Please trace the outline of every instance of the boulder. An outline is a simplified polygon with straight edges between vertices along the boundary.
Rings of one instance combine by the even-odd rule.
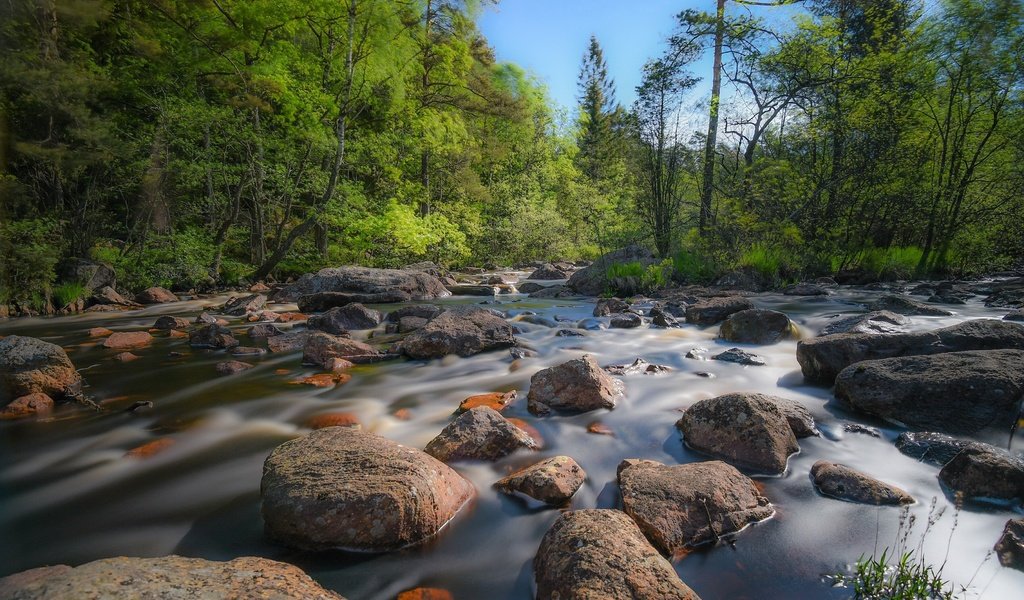
[[[82,379],[64,350],[59,346],[33,337],[10,335],[0,340],[0,397],[16,398],[35,393],[45,394],[56,400],[76,399],[81,395]]]
[[[651,251],[639,246],[633,245],[603,255],[590,265],[572,274],[567,283],[567,287],[578,294],[588,296],[597,296],[604,292],[607,285],[607,272],[610,265],[638,262],[645,267],[657,263],[655,255]]]
[[[366,363],[378,361],[385,357],[379,351],[364,343],[344,337],[329,334],[321,332],[312,332],[306,339],[303,346],[303,363],[315,365],[330,370],[334,358],[339,358],[347,360],[353,363]]]
[[[547,286],[531,281],[521,283],[518,287],[519,292],[525,294],[531,294],[543,290]]]
[[[113,288],[109,286],[105,286],[94,291],[88,300],[89,306],[104,305],[126,308],[139,308],[140,304],[126,299]]]
[[[811,468],[811,477],[814,484],[821,493],[827,496],[856,503],[879,505],[900,505],[914,503],[913,497],[903,490],[887,484],[844,465],[819,459]]]
[[[675,327],[679,325],[675,317],[665,308],[655,306],[650,310],[649,315],[654,326],[664,328]]]
[[[789,455],[801,450],[786,412],[787,401],[760,393],[734,393],[699,401],[685,411],[683,416],[676,424],[688,446],[694,449],[739,466],[770,474],[779,474],[785,472]]]
[[[256,339],[263,338],[267,338],[275,336],[282,335],[282,331],[274,325],[270,323],[261,323],[250,327],[247,331],[247,335],[251,338]]]
[[[452,354],[465,357],[488,351],[513,347],[516,343],[511,325],[492,311],[473,307],[468,308],[450,309],[430,320],[426,325],[410,334],[402,341],[401,348],[402,352],[413,359],[426,359],[439,358]]]
[[[113,267],[105,263],[79,258],[70,258],[60,264],[57,271],[59,281],[78,283],[85,287],[89,291],[98,290],[105,287],[115,288],[116,284],[116,274]]]
[[[175,302],[179,301],[177,296],[167,289],[160,287],[150,287],[138,293],[135,297],[135,302],[145,305],[150,304],[157,304]]]
[[[687,322],[700,326],[710,326],[723,321],[732,314],[746,310],[754,309],[754,305],[749,299],[738,296],[726,296],[710,298],[687,306],[685,313]]]
[[[944,466],[959,454],[968,449],[980,451],[993,451],[997,452],[1001,451],[994,446],[980,442],[960,439],[944,434],[932,432],[903,432],[897,438],[895,444],[897,449],[906,456],[940,467]]]
[[[325,268],[314,274],[306,274],[295,283],[284,288],[276,299],[286,301],[295,301],[305,296],[327,292],[348,294],[354,297],[347,302],[378,303],[433,299],[450,295],[437,277],[417,269],[380,269],[351,266],[333,268]],[[317,309],[301,308],[300,302],[300,310],[325,310],[331,306]]]
[[[397,329],[398,333],[403,334],[409,333],[421,329],[428,323],[428,319],[412,316],[408,316],[402,318],[397,325]]]
[[[253,364],[235,360],[223,361],[216,364],[215,369],[220,375],[229,375],[236,374],[249,369],[253,368]]]
[[[729,315],[720,328],[719,337],[727,341],[735,343],[764,344],[772,344],[784,339],[795,339],[799,337],[799,328],[783,313],[774,310],[758,309],[747,309]]]
[[[450,285],[445,287],[453,295],[478,296],[485,297],[491,297],[502,293],[497,285]]]
[[[886,334],[902,333],[906,331],[906,326],[910,324],[910,320],[905,316],[888,311],[873,311],[866,313],[845,317],[832,321],[819,332],[818,336],[825,336],[843,333]]]
[[[952,492],[968,500],[1019,504],[1024,502],[1024,459],[1012,456],[1004,452],[974,449],[964,449],[939,471],[939,480]]]
[[[107,337],[101,345],[107,349],[120,350],[125,350],[138,348],[146,346],[152,342],[153,338],[150,333],[143,331],[137,331],[133,332],[116,332]]]
[[[536,449],[537,445],[529,435],[508,421],[492,408],[485,406],[478,406],[462,413],[451,422],[434,438],[428,444],[423,451],[441,461],[448,462],[465,459],[495,461],[521,448]]]
[[[51,413],[55,405],[53,399],[44,393],[36,392],[16,398],[0,411],[0,420],[16,419]]]
[[[629,312],[626,312],[612,315],[609,324],[611,328],[635,328],[639,327],[643,324],[643,320],[639,315]]]
[[[234,316],[244,316],[250,313],[254,313],[258,312],[264,308],[267,301],[267,297],[261,294],[251,294],[246,296],[236,297],[232,296],[225,304],[218,308],[218,311],[224,314]]]
[[[626,302],[618,298],[606,298],[598,300],[593,311],[593,317],[609,316],[618,313],[623,313],[629,311],[630,305]]]
[[[634,362],[628,365],[609,365],[604,367],[604,370],[610,374],[619,376],[636,374],[653,375],[671,372],[673,369],[665,365],[653,364],[641,358],[636,358]]]
[[[797,358],[805,379],[811,383],[832,384],[839,372],[849,366],[863,361],[906,356],[927,355],[950,352],[974,350],[1024,349],[1024,326],[992,319],[978,319],[931,331],[886,335],[847,333],[801,340],[797,346]]]
[[[563,285],[557,285],[553,286],[547,286],[542,289],[529,294],[529,298],[546,299],[552,299],[569,298],[577,296],[578,294],[568,287]]]
[[[991,284],[989,287],[990,294],[985,301],[985,305],[989,307],[1004,308],[1015,308],[1019,309],[1024,308],[1024,277]]]
[[[587,355],[538,372],[532,376],[528,398],[528,410],[535,415],[544,415],[553,410],[567,412],[584,412],[603,408],[612,410],[624,392],[622,383],[608,375],[591,356]]]
[[[391,312],[386,315],[386,320],[393,323],[399,323],[402,318],[409,317],[421,318],[425,320],[430,320],[442,313],[444,309],[436,305],[424,304],[418,305],[406,306]]]
[[[836,379],[835,396],[854,409],[912,428],[956,434],[974,434],[989,429],[1006,432],[1017,421],[1021,396],[1024,392],[1024,350],[991,350],[985,351],[951,352],[933,355],[903,357],[860,362],[843,370]]]
[[[825,287],[815,283],[804,282],[788,286],[782,290],[782,294],[789,296],[827,296],[831,292]]]
[[[382,319],[380,311],[370,309],[359,303],[353,303],[339,307],[335,307],[322,314],[309,317],[307,327],[333,334],[340,334],[350,330],[360,330],[371,329],[379,325]]]
[[[1007,521],[1002,535],[996,544],[994,549],[998,556],[1001,564],[1005,567],[1013,568],[1024,571],[1024,517]]]
[[[190,328],[192,324],[188,319],[172,316],[160,316],[153,325],[153,328],[167,331],[174,330],[185,330]]]
[[[537,600],[609,599],[652,600],[699,600],[698,596],[679,579],[673,567],[646,539],[634,521],[621,511],[604,509],[588,509],[563,513],[545,534],[533,562]]]
[[[922,303],[907,297],[891,294],[883,296],[874,302],[868,305],[868,311],[888,311],[904,315],[913,316],[917,315],[924,316],[949,316],[953,314],[952,312]]]
[[[568,502],[585,481],[587,473],[569,456],[555,456],[514,472],[495,483],[496,488],[508,494],[518,493],[551,506],[563,506]]]
[[[766,363],[762,357],[745,351],[739,348],[731,348],[712,356],[712,360],[717,360],[726,362],[730,362],[747,366],[764,366]]]
[[[373,294],[363,294],[340,292],[323,292],[301,296],[297,301],[298,309],[303,312],[322,312],[337,307],[345,306],[353,303],[372,304],[406,302],[413,299],[409,294],[399,291],[392,291]]]
[[[327,427],[278,446],[265,461],[261,483],[262,511],[267,534],[272,538],[292,547],[304,550],[340,549],[371,552],[390,551],[421,543],[437,534],[475,494],[472,484],[446,465],[425,453],[353,427]]]
[[[232,348],[239,345],[239,341],[233,337],[231,330],[217,324],[211,324],[200,328],[191,334],[189,340],[190,346],[198,348],[210,348],[219,349]]]
[[[618,479],[623,501],[623,509],[639,526],[649,540],[663,553],[671,556],[709,542],[716,542],[722,536],[737,532],[750,524],[770,517],[774,511],[769,501],[759,491],[752,480],[721,460],[668,466],[655,461],[630,459],[622,462],[618,468]]]
[[[551,264],[545,264],[532,272],[527,279],[538,280],[554,280],[567,279],[570,275]]]
[[[42,567],[19,573],[0,579],[0,597],[23,600],[78,600],[86,598],[117,600],[199,598],[273,598],[279,600],[344,600],[341,596],[322,587],[296,566],[260,557],[242,557],[223,562],[170,555],[154,558],[117,557],[98,560],[74,567],[63,565]]]
[[[507,392],[494,392],[474,395],[466,398],[459,405],[458,412],[463,412],[479,406],[487,406],[499,412],[501,412],[517,399],[518,393],[515,389]]]
[[[757,269],[751,266],[745,266],[733,271],[725,274],[718,278],[714,283],[715,287],[733,290],[752,292],[762,292],[768,290],[776,284],[773,278],[767,276]]]
[[[276,353],[297,351],[303,349],[308,339],[313,332],[307,331],[299,331],[301,332],[284,333],[266,338],[269,351]]]

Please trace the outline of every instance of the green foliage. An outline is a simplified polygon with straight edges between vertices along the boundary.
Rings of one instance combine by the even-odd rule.
[[[855,262],[857,267],[875,275],[880,279],[906,279],[912,277],[923,256],[923,250],[918,247],[912,246],[908,247],[870,248],[863,251]]]
[[[639,262],[619,263],[613,263],[606,268],[606,277],[608,284],[608,291],[621,296],[630,296],[638,294],[648,294],[658,289],[664,288],[670,284],[674,268],[673,259],[665,259],[661,263],[649,265],[645,267]]]
[[[190,228],[176,233],[152,237],[143,248],[129,250],[119,249],[110,244],[99,244],[93,247],[90,253],[93,259],[111,264],[117,273],[119,284],[128,289],[142,289],[150,286],[194,288],[206,288],[214,283],[209,271],[213,258],[214,250],[208,237],[200,229]],[[235,264],[225,260],[224,266]]]
[[[676,278],[685,283],[706,283],[713,279],[718,273],[716,267],[705,255],[683,249],[675,254],[673,261],[674,273]]]
[[[896,558],[887,547],[879,556],[861,556],[854,567],[854,574],[845,579],[846,583],[853,588],[855,598],[859,600],[951,600],[955,597],[952,584],[943,579],[941,567],[937,569],[916,556],[913,550],[905,551]]]
[[[87,289],[82,283],[64,283],[53,288],[52,296],[55,301],[55,307],[61,308],[86,297],[89,294]]]
[[[19,221],[0,221],[0,303],[16,303],[31,306],[37,311],[44,307],[52,285],[56,277],[54,272],[63,244],[59,234],[60,224],[50,219],[33,218]]]
[[[738,266],[751,268],[768,281],[779,281],[785,277],[784,273],[792,270],[793,266],[783,251],[776,247],[765,244],[756,244],[744,253],[739,260]]]

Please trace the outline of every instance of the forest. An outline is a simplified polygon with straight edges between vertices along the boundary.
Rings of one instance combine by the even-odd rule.
[[[114,265],[121,286],[132,291],[153,285],[200,290],[289,277],[342,263],[392,268],[427,259],[448,267],[587,259],[633,242],[655,250],[678,282],[704,282],[743,268],[779,283],[810,276],[855,273],[870,278],[946,277],[988,273],[1020,265],[1024,245],[1024,7],[1018,0],[812,0],[801,2],[707,2],[710,12],[680,11],[661,55],[647,61],[634,104],[621,106],[599,39],[580,49],[578,105],[566,114],[554,107],[540,81],[520,67],[498,60],[475,21],[491,4],[470,0],[26,0],[3,4],[0,39],[0,303],[37,309],[71,302],[82,290],[61,277],[61,264],[82,257]],[[770,26],[773,4],[799,4],[798,16],[784,27]],[[696,65],[711,55],[715,66],[706,73]]]

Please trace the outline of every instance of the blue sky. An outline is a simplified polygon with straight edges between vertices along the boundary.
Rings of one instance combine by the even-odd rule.
[[[674,29],[676,14],[688,7],[714,11],[715,0],[502,0],[497,7],[484,8],[477,24],[496,52],[498,60],[517,63],[545,83],[553,100],[564,108],[575,110],[578,71],[591,34],[596,35],[604,50],[609,72],[616,84],[618,102],[629,107],[635,97],[635,87],[640,83],[641,69],[647,59],[658,55],[665,49],[665,41]],[[757,16],[788,21],[793,9],[755,8]],[[692,66],[695,74],[705,78],[711,69],[710,56]],[[694,101],[709,93],[709,83],[703,82],[694,91]]]

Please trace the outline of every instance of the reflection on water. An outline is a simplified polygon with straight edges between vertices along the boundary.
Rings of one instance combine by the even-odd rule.
[[[810,465],[823,458],[843,463],[906,489],[920,501],[910,509],[922,530],[932,497],[946,513],[923,542],[925,556],[939,564],[948,556],[945,573],[957,583],[971,586],[971,597],[1020,598],[1024,573],[1000,568],[990,550],[1012,512],[972,507],[959,513],[951,536],[955,511],[938,486],[937,469],[901,455],[892,444],[899,430],[885,423],[850,414],[835,405],[828,390],[804,385],[795,358],[795,342],[745,348],[766,358],[765,368],[683,358],[692,347],[706,347],[708,356],[733,345],[716,342],[717,327],[589,331],[585,337],[555,337],[555,329],[516,321],[522,340],[536,355],[516,362],[507,352],[427,362],[398,361],[356,368],[350,383],[331,389],[291,384],[292,379],[316,372],[300,365],[300,352],[242,358],[257,366],[236,376],[218,377],[213,366],[227,357],[223,352],[190,349],[185,341],[158,334],[152,346],[134,351],[141,359],[123,364],[88,337],[87,329],[101,325],[117,331],[150,327],[159,314],[191,316],[224,300],[214,298],[124,313],[9,321],[0,326],[0,333],[32,335],[63,345],[88,381],[88,392],[109,410],[101,415],[63,407],[47,422],[0,422],[0,575],[52,563],[78,563],[115,555],[153,556],[174,553],[222,560],[242,555],[262,555],[298,564],[322,584],[353,600],[393,598],[399,591],[421,585],[449,588],[457,598],[531,598],[531,562],[540,540],[559,512],[534,509],[492,490],[491,484],[512,469],[558,453],[570,455],[586,470],[589,479],[573,499],[573,508],[618,506],[614,469],[623,458],[647,458],[673,464],[703,459],[682,445],[674,426],[681,410],[699,400],[734,391],[762,391],[798,400],[812,412],[827,435],[803,440],[784,477],[758,478],[778,511],[772,519],[747,529],[734,542],[696,551],[675,565],[682,578],[704,598],[843,598],[849,593],[830,588],[821,577],[895,542],[900,509],[857,505],[818,497],[809,480]],[[441,534],[425,546],[387,555],[299,554],[263,540],[258,491],[263,459],[281,442],[307,432],[302,423],[315,414],[342,411],[355,414],[366,429],[419,448],[442,429],[461,400],[474,393],[526,388],[535,371],[589,352],[602,364],[626,364],[638,357],[674,368],[668,375],[626,375],[626,397],[615,410],[535,419],[526,411],[525,392],[504,414],[529,421],[544,438],[545,448],[537,454],[520,453],[493,464],[456,464],[457,469],[476,484],[480,497]],[[760,295],[757,306],[785,311],[811,336],[835,315],[859,313],[873,293],[845,291],[823,300]],[[505,297],[496,306],[514,316],[526,310],[568,324],[590,316],[592,303]],[[913,317],[913,329],[931,329],[968,319],[1003,315],[972,300],[952,317]],[[158,438],[175,440],[166,450],[146,459],[125,458],[125,451]],[[848,421],[879,428],[882,438],[842,431]],[[587,434],[587,425],[599,419],[614,435]],[[246,325],[234,323],[243,345],[264,345],[243,336]],[[153,408],[124,412],[132,403],[149,400]],[[452,298],[444,303],[477,303],[480,298]]]

